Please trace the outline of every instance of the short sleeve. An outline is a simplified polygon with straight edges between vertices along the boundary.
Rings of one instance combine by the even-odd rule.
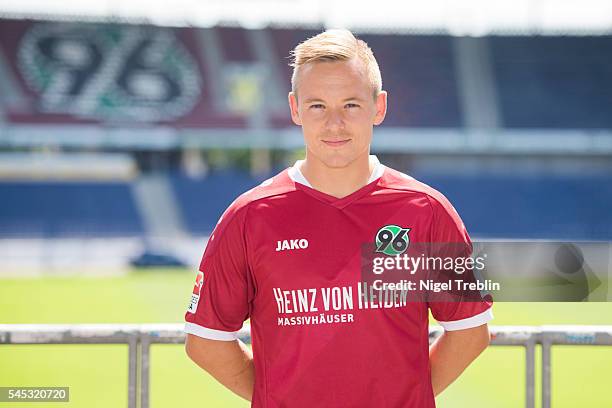
[[[427,302],[433,316],[444,329],[448,331],[467,329],[485,324],[493,318],[492,309],[493,302],[490,295],[482,296],[479,292],[458,290],[455,286],[453,300]],[[470,256],[472,251],[472,243],[463,222],[454,208],[446,198],[441,193],[439,197],[430,199],[434,214],[434,221],[431,234],[432,243],[437,249],[437,256],[454,258]],[[474,280],[473,269],[468,269],[460,276],[465,281]]]
[[[235,339],[244,322],[249,316],[250,304],[254,292],[251,284],[246,249],[246,241],[244,225],[246,208],[237,209],[234,203],[225,212],[210,237],[201,261],[188,308],[185,317],[185,332],[209,339],[230,341]]]

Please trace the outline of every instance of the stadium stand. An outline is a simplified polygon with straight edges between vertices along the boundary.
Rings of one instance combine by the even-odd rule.
[[[612,215],[607,204],[612,202],[612,177],[548,176],[453,176],[436,174],[418,173],[415,177],[442,191],[455,204],[472,236],[482,238],[510,238],[604,240],[612,239]],[[143,236],[145,232],[137,207],[132,196],[130,184],[125,182],[4,182],[0,183],[0,195],[4,198],[0,203],[0,237],[54,237]],[[248,173],[234,170],[215,172],[202,179],[195,179],[179,173],[172,174],[169,178],[184,223],[190,234],[200,236],[209,235],[224,210],[237,196],[261,182],[261,178],[253,178]]]
[[[226,62],[239,62],[246,63],[255,61],[253,51],[249,45],[248,38],[248,30],[235,27],[218,27],[214,29],[217,31],[224,57]]]
[[[251,177],[247,172],[231,171],[222,171],[210,175],[202,179],[191,178],[176,172],[171,176],[172,186],[174,191],[187,227],[193,235],[207,235],[212,231],[222,213],[233,200],[242,193],[259,184],[262,180]]]
[[[504,126],[511,128],[555,128],[612,129],[612,65],[609,60],[612,53],[612,36],[584,37],[552,36],[551,37],[533,36],[528,37],[491,37],[489,42],[501,107]]]
[[[269,27],[251,31],[240,27],[172,28],[118,24],[65,24],[59,22],[0,19],[0,69],[4,73],[0,101],[6,134],[18,129],[16,136],[2,138],[4,150],[16,145],[36,148],[47,141],[52,145],[86,139],[92,130],[122,129],[110,147],[134,156],[143,153],[138,143],[156,133],[168,136],[152,148],[168,156],[181,154],[180,148],[198,148],[197,140],[211,135],[231,142],[237,148],[245,136],[294,129],[283,99],[280,112],[276,103],[290,90],[289,51],[299,42],[320,32],[320,27],[298,28]],[[205,178],[189,178],[175,164],[158,168],[140,168],[141,173],[130,180],[101,181],[92,179],[43,181],[25,178],[0,180],[0,236],[140,236],[148,234],[155,218],[155,206],[144,206],[151,191],[163,196],[165,182],[177,201],[175,227],[197,236],[210,233],[222,211],[237,195],[259,183],[263,177],[251,177],[245,170],[211,171]],[[497,139],[509,136],[504,130],[534,129],[533,138],[554,137],[555,131],[580,130],[575,135],[588,139],[591,130],[612,129],[612,63],[612,36],[491,36],[471,47],[490,60],[493,83],[489,84],[497,100],[501,129],[491,128]],[[612,239],[612,216],[607,206],[612,200],[611,180],[606,168],[594,174],[577,172],[563,176],[543,173],[463,174],[446,168],[445,172],[428,172],[416,167],[413,175],[444,192],[458,208],[473,235],[484,237]],[[465,119],[465,79],[457,68],[459,54],[456,37],[445,35],[413,35],[364,33],[361,37],[375,50],[391,102],[381,130],[390,129],[401,135],[386,152],[393,152],[417,130],[442,130],[455,139],[463,138],[470,126]],[[253,82],[259,69],[267,73],[265,88],[275,88],[275,105],[241,111],[261,88]],[[146,89],[166,96],[168,106],[128,92]],[[75,78],[96,86],[82,86],[92,95],[81,95],[76,87],[65,93],[62,87]],[[149,188],[134,188],[148,171],[163,173]],[[608,140],[598,139],[586,147],[587,154],[579,159],[588,162]],[[124,47],[120,54],[104,48],[102,39],[111,34]],[[105,71],[100,74],[87,63],[89,54],[104,60]],[[148,120],[133,120],[120,113],[127,108],[150,115]],[[62,79],[51,92],[44,88],[57,69]],[[174,99],[180,100],[185,113],[167,116]],[[398,169],[411,170],[407,156],[392,164]],[[131,133],[139,133],[140,141],[122,144]],[[437,154],[425,151],[398,150],[398,154]],[[253,120],[267,108],[268,121]],[[170,94],[164,94],[164,83],[172,85]],[[230,87],[236,100],[227,102]],[[100,141],[111,133],[95,133]],[[103,84],[116,87],[104,94]],[[74,71],[64,70],[66,64],[74,64]],[[451,141],[445,153],[454,154]],[[271,167],[284,167],[287,163],[276,162]],[[166,211],[173,213],[170,199]],[[181,130],[190,134],[181,140]],[[112,74],[119,79],[113,86]],[[220,131],[234,129],[230,135]]]
[[[453,203],[473,237],[486,238],[505,238],[571,240],[612,240],[612,214],[609,205],[612,201],[612,179],[611,175],[587,176],[573,175],[569,176],[537,175],[524,176],[508,175],[467,175],[455,176],[450,175],[414,174],[415,178],[425,182],[443,192]]]
[[[393,102],[388,109],[385,126],[420,127],[462,127],[462,122],[457,91],[457,82],[454,70],[450,36],[417,36],[379,35],[363,35],[362,37],[376,52],[383,79],[384,88],[389,90],[389,96]]]
[[[48,238],[61,237],[141,236],[144,232],[140,217],[131,195],[130,184],[126,182],[117,182],[13,181],[2,180],[0,186],[0,236],[6,237]]]
[[[612,36],[489,36],[487,42],[503,126],[507,128],[574,129],[612,129],[612,118],[609,107],[612,103],[612,66],[609,62],[612,46]],[[227,65],[255,65],[263,56],[257,55],[248,29],[233,27],[163,29],[147,26],[89,24],[80,26],[83,58],[90,54],[92,58],[120,58],[112,63],[121,69],[121,85],[126,88],[126,78],[141,71],[161,77],[173,90],[175,99],[186,98],[182,104],[190,103],[186,95],[190,86],[197,96],[191,110],[179,118],[165,118],[160,113],[158,123],[177,127],[244,128],[248,126],[246,113],[228,111],[214,101],[220,97],[214,91],[223,81]],[[389,107],[384,127],[427,128],[460,128],[464,126],[457,74],[457,58],[452,35],[410,35],[365,33],[361,36],[376,51],[385,85],[393,102]],[[26,86],[24,97],[31,98],[32,79],[39,75],[36,71],[24,71],[27,62],[36,60],[41,66],[36,69],[53,70],[79,55],[75,42],[76,28],[67,25],[65,30],[59,29],[56,23],[2,19],[0,23],[0,47],[18,80],[16,88]],[[266,28],[264,37],[269,41],[277,69],[270,78],[285,96],[290,89],[289,51],[300,41],[318,33],[320,29]],[[6,116],[9,123],[91,123],[95,112],[84,116],[38,111],[40,105],[23,105],[17,109],[7,104]],[[183,77],[174,78],[164,66],[152,70],[143,63],[153,51],[170,53],[174,48],[173,63],[183,71]],[[136,45],[132,54],[111,53],[101,48],[99,37],[114,30],[127,43],[132,42]],[[101,64],[76,66],[79,84],[70,91],[77,97],[79,92],[96,73],[94,67]],[[291,123],[284,110],[282,116],[274,111],[270,122],[273,127],[291,127]],[[197,69],[201,84],[189,78]],[[39,46],[42,53],[36,54]]]

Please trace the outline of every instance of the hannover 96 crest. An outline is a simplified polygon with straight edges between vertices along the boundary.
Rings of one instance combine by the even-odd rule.
[[[381,227],[376,234],[376,252],[380,252],[392,256],[399,255],[405,252],[408,248],[410,240],[408,234],[411,228],[405,228],[395,225],[386,225]]]
[[[25,34],[21,42],[18,54],[18,64],[26,82],[38,95],[38,109],[44,113],[69,114],[84,118],[111,121],[155,122],[180,118],[190,112],[198,101],[201,93],[201,76],[195,59],[176,35],[176,30],[138,26],[111,24],[35,23]]]

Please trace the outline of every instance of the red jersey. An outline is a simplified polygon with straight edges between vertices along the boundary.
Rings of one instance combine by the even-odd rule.
[[[237,198],[222,216],[209,240],[201,262],[190,305],[186,314],[185,332],[215,340],[234,340],[244,321],[250,319],[255,372],[252,407],[435,407],[430,375],[428,332],[428,310],[446,330],[466,329],[484,324],[492,318],[491,301],[467,302],[408,302],[400,296],[365,296],[368,283],[363,282],[361,253],[364,244],[375,242],[378,251],[401,251],[412,242],[463,242],[471,245],[463,223],[447,199],[434,189],[404,174],[377,163],[368,185],[343,198],[337,198],[311,188],[297,166],[287,169]]]

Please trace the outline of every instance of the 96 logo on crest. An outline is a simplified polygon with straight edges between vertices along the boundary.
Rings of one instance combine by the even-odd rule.
[[[408,233],[411,228],[405,228],[395,225],[386,225],[381,227],[376,234],[376,252],[380,252],[392,256],[403,254],[407,249],[410,241]]]

